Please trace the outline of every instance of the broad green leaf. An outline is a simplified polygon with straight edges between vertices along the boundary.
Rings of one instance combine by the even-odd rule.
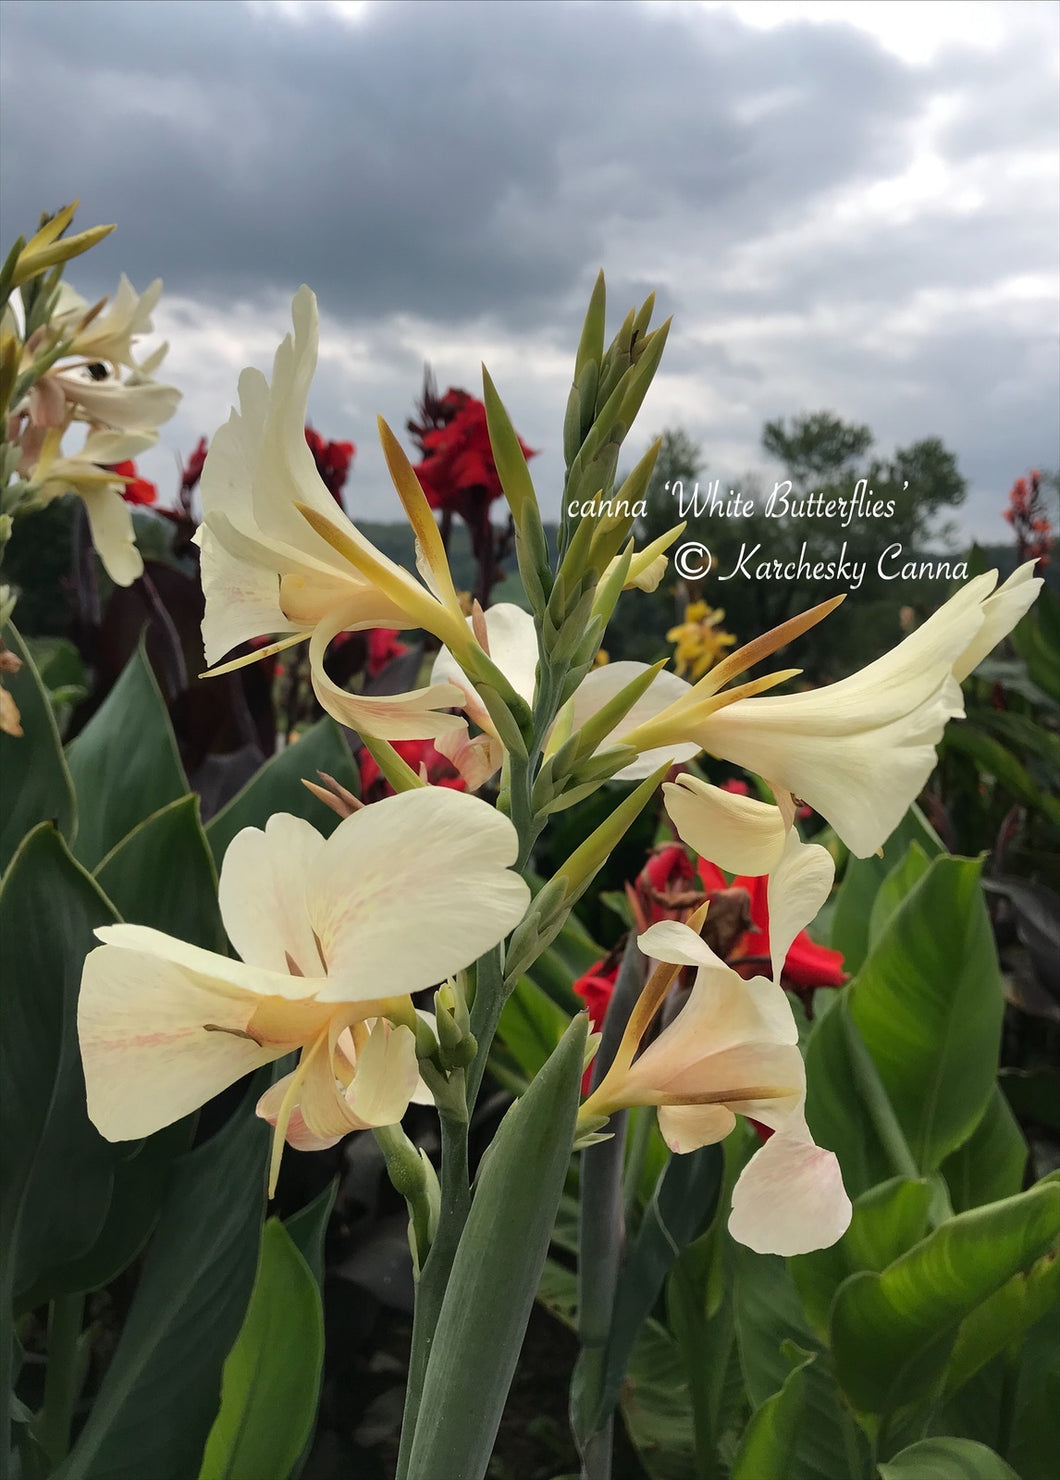
[[[953,1437],[923,1439],[905,1449],[891,1460],[878,1466],[881,1480],[1021,1480],[1017,1473],[992,1450],[972,1440]]]
[[[712,1226],[682,1251],[666,1283],[666,1318],[680,1350],[689,1391],[697,1453],[702,1456],[720,1453],[726,1444],[732,1450],[744,1428],[751,1408],[746,1398],[736,1342],[735,1313],[735,1245],[725,1227],[725,1217],[730,1206],[732,1189],[745,1161],[739,1136],[730,1136],[722,1145],[726,1173]]]
[[[20,673],[3,675],[4,684],[20,710],[22,735],[17,737],[0,731],[0,869],[5,869],[23,837],[40,822],[53,821],[67,840],[73,835],[76,813],[74,788],[63,753],[49,697],[26,647],[12,623],[3,630],[3,640],[14,655],[23,660]]]
[[[23,1302],[28,1309],[40,1305],[54,1293],[90,1292],[103,1288],[124,1271],[144,1248],[156,1224],[178,1157],[190,1150],[197,1116],[192,1115],[139,1142],[121,1143],[114,1148],[120,1155],[113,1165],[113,1184],[104,1223],[91,1246],[79,1259],[43,1274]]]
[[[856,1198],[851,1223],[843,1237],[833,1246],[792,1258],[788,1263],[809,1322],[822,1338],[828,1337],[830,1305],[838,1288],[851,1274],[864,1270],[879,1272],[919,1242],[926,1232],[932,1191],[928,1182],[893,1178]]]
[[[87,694],[85,665],[73,643],[64,638],[52,636],[24,639],[24,644],[31,654],[43,687],[48,696],[60,736],[73,706]]]
[[[960,1324],[1013,1277],[1027,1269],[1046,1253],[1060,1232],[1060,1184],[1042,1184],[1021,1195],[956,1216],[880,1273],[865,1272],[852,1276],[838,1291],[832,1309],[832,1346],[839,1380],[855,1408],[867,1413],[887,1413],[924,1395],[941,1376]]]
[[[724,1172],[724,1157],[721,1147],[715,1144],[681,1156],[671,1156],[659,1179],[619,1273],[606,1358],[606,1380],[601,1404],[605,1412],[611,1411],[616,1401],[638,1333],[655,1305],[666,1278],[683,1249],[710,1225],[717,1210]]]
[[[737,1333],[747,1392],[752,1405],[756,1409],[783,1386],[792,1367],[782,1354],[783,1343],[789,1342],[808,1352],[815,1347],[787,1261],[774,1255],[759,1256],[738,1245],[736,1252],[736,1317]]]
[[[971,1134],[986,1109],[994,1089],[1004,1002],[991,927],[979,883],[981,862],[939,856],[899,906],[848,993],[849,1011],[875,1066],[919,1171],[932,1171]]]
[[[226,955],[227,942],[218,907],[217,874],[198,816],[198,797],[189,795],[169,804],[138,825],[104,858],[94,875],[127,922],[153,927],[179,939]]]
[[[931,861],[919,842],[913,840],[904,857],[891,871],[882,882],[873,902],[869,930],[869,949],[875,947],[894,913],[899,906],[928,869]]]
[[[796,1348],[804,1352],[820,1351],[808,1327],[786,1261],[775,1256],[759,1256],[740,1246],[736,1261],[736,1328],[748,1396],[757,1410],[782,1388],[792,1368],[786,1352]],[[834,1381],[826,1369],[822,1355],[805,1370],[806,1420],[799,1433],[798,1443],[787,1480],[834,1480],[838,1476],[862,1480],[866,1448],[864,1438],[839,1398]]]
[[[324,836],[330,836],[340,819],[302,784],[304,779],[320,785],[319,771],[328,774],[355,795],[359,795],[359,781],[349,748],[338,725],[329,716],[324,718],[266,762],[243,789],[207,824],[206,835],[218,868],[229,843],[245,827],[263,828],[269,817],[277,812],[285,812],[306,819]]]
[[[243,1326],[224,1365],[220,1407],[207,1441],[199,1480],[286,1480],[311,1431],[317,1403],[324,1346],[323,1310],[315,1277],[281,1222],[272,1218],[263,1231],[257,1275]]]
[[[909,1176],[917,1170],[902,1136],[903,1150],[885,1142],[879,1115],[894,1117],[886,1096],[868,1053],[849,1015],[849,988],[838,995],[830,1009],[816,1020],[806,1050],[807,1097],[806,1117],[817,1143],[837,1153],[848,1195],[856,1197],[898,1174]]]
[[[553,1317],[572,1331],[577,1331],[577,1279],[574,1271],[548,1257],[543,1268],[536,1299]]]
[[[800,1352],[801,1361],[790,1372],[781,1389],[754,1412],[745,1431],[731,1471],[731,1480],[791,1480],[797,1442],[804,1417],[806,1393],[806,1369],[814,1360],[814,1355]]]
[[[1028,1146],[1000,1087],[995,1086],[986,1111],[972,1135],[943,1162],[941,1169],[950,1191],[953,1208],[958,1212],[1011,1196],[1021,1191],[1028,1155]]]
[[[948,727],[944,740],[945,747],[969,756],[981,772],[991,776],[1009,792],[1029,807],[1040,812],[1054,823],[1060,823],[1060,801],[1038,785],[1020,759],[998,740],[969,724]]]
[[[975,715],[978,725],[1027,750],[1048,764],[1060,779],[1060,735],[1044,727],[1031,716],[1008,710],[985,709]]]
[[[204,1446],[218,1408],[223,1365],[243,1322],[255,1274],[263,1216],[268,1127],[251,1113],[249,1098],[221,1132],[178,1162],[156,1233],[149,1247],[133,1305],[91,1414],[70,1455],[56,1473],[55,1480],[187,1480],[198,1473]]]
[[[1060,701],[1060,645],[1057,640],[1056,595],[1046,587],[1040,593],[1038,605],[1040,609],[1028,614],[1017,626],[1011,635],[1011,642],[1017,653],[1025,660],[1031,680],[1056,701]]]
[[[327,1229],[337,1194],[339,1182],[336,1177],[311,1202],[285,1220],[284,1227],[316,1279],[318,1286],[324,1282],[324,1251]]]
[[[622,1393],[622,1414],[630,1438],[651,1480],[697,1480],[700,1470],[697,1464],[690,1402],[683,1364],[677,1343],[667,1330],[655,1320],[649,1320],[642,1329],[632,1355]]]
[[[883,855],[865,859],[849,858],[835,900],[830,945],[843,953],[845,969],[852,974],[859,970],[868,952],[869,944],[869,927],[874,899],[885,878],[904,857],[910,844],[915,840],[931,859],[943,852],[943,844],[915,803],[884,846]]]
[[[78,800],[78,827],[73,850],[79,861],[92,870],[140,822],[189,791],[165,704],[141,641],[106,700],[68,749],[67,758]]]
[[[522,977],[504,1005],[498,1028],[498,1035],[505,1049],[510,1053],[526,1076],[530,1080],[537,1074],[554,1051],[569,1025],[570,1017],[548,994],[528,977]]]
[[[3,1312],[37,1285],[44,1271],[54,1271],[84,1255],[100,1231],[109,1205],[114,1165],[121,1153],[88,1122],[76,1026],[76,1006],[84,957],[95,944],[93,930],[116,919],[108,900],[71,856],[60,836],[49,824],[42,824],[24,840],[0,886],[0,935],[4,941],[3,1010],[0,1014],[0,1067],[4,1154],[0,1186],[0,1248],[4,1270]]]
[[[480,1169],[471,1208],[447,1286],[427,1368],[408,1470],[409,1480],[480,1480],[485,1473],[545,1259],[555,1213],[567,1172],[579,1097],[587,1018],[577,1016],[551,1060],[506,1115]]]
[[[1055,1480],[1056,1455],[1060,1452],[1060,1308],[1055,1307],[1027,1335],[1022,1344],[1010,1440],[1006,1447],[1006,1456],[1017,1470],[1022,1480]]]
[[[946,1372],[944,1391],[947,1396],[957,1391],[989,1361],[1017,1341],[1044,1316],[1057,1311],[1060,1294],[1060,1248],[1055,1246],[1026,1271],[1015,1276],[973,1311],[961,1325]]]

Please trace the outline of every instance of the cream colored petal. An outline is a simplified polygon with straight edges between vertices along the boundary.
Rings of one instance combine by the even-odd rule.
[[[858,857],[867,857],[879,849],[904,816],[935,767],[935,751],[948,719],[964,714],[962,695],[948,668],[910,676],[904,692],[892,686],[884,704],[868,683],[862,692],[833,686],[800,694],[739,700],[707,718],[695,731],[696,738],[711,754],[748,768],[805,801],[830,822],[843,841]]]
[[[750,797],[729,793],[687,773],[662,788],[666,810],[680,838],[700,856],[731,873],[756,876],[768,874],[782,855],[786,833],[784,820],[778,808]]]
[[[314,1134],[306,1124],[300,1105],[296,1105],[288,1120],[285,1138],[287,1144],[299,1151],[317,1151],[327,1149],[335,1145],[351,1127],[344,1125],[342,1130],[332,1135],[322,1136]],[[261,1096],[255,1110],[256,1115],[275,1127],[279,1116],[283,1101],[294,1077],[293,1072],[280,1079]]]
[[[156,428],[173,416],[182,398],[181,392],[174,387],[151,381],[140,384],[123,383],[116,380],[95,381],[88,377],[69,372],[53,376],[68,400],[80,408],[88,418],[115,428],[133,430]]]
[[[490,658],[520,696],[532,705],[535,690],[538,647],[536,624],[531,614],[509,603],[499,603],[484,612]],[[472,720],[481,728],[492,734],[493,725],[471,682],[448,648],[443,647],[436,657],[430,678],[434,683],[446,681],[459,685],[466,695],[466,702],[462,705]],[[473,631],[469,617],[466,625]]]
[[[231,943],[246,963],[274,971],[312,977],[325,974],[314,937],[304,892],[310,869],[324,846],[324,838],[306,820],[279,812],[268,819],[265,829],[246,828],[234,837],[225,854],[219,880],[220,911]]]
[[[622,661],[608,664],[589,672],[573,696],[572,705],[572,731],[577,731],[612,698],[635,678],[644,672],[647,665],[635,662]],[[598,753],[620,743],[623,736],[654,717],[689,691],[690,685],[672,673],[662,670],[621,722],[598,748]],[[697,743],[676,743],[641,753],[636,760],[616,775],[615,780],[641,780],[648,776],[667,760],[678,761],[691,759],[702,747]]]
[[[143,452],[157,444],[158,436],[155,431],[116,431],[99,429],[91,431],[86,438],[79,456],[99,465],[110,465],[138,457]]]
[[[307,562],[318,569],[342,575],[349,569],[339,554],[309,526],[294,506],[296,501],[306,502],[311,490],[284,481],[286,460],[276,469],[274,451],[266,441],[271,406],[269,384],[259,370],[248,368],[239,377],[239,406],[212,438],[202,473],[200,489],[205,522],[211,526],[219,515],[231,521],[246,538],[266,547],[257,557],[261,558],[278,546],[283,553],[279,564],[269,562],[278,573]],[[314,466],[313,478],[320,481]]]
[[[659,1101],[710,1094],[718,1103],[727,1104],[734,1112],[755,1115],[755,1111],[744,1106],[763,1102],[780,1101],[790,1112],[805,1093],[805,1072],[800,1052],[795,1045],[736,1040],[727,1047],[723,1037],[713,1048],[701,1039],[699,1056],[688,1055],[682,1065],[682,1052],[674,1053],[670,1064],[661,1053],[650,1068],[646,1066],[642,1072],[659,1094]],[[636,1062],[631,1073],[636,1074],[641,1061]],[[662,1041],[662,1034],[652,1048]]]
[[[638,947],[643,954],[657,961],[688,966],[703,966],[723,971],[728,970],[724,963],[697,933],[684,923],[672,920],[664,920],[651,925],[637,940]]]
[[[844,1234],[851,1220],[852,1207],[843,1185],[841,1171],[834,1153],[818,1147],[810,1140],[777,1132],[759,1149],[741,1173],[733,1192],[729,1231],[735,1239],[758,1253],[791,1256],[831,1246]]]
[[[820,845],[803,843],[794,827],[787,834],[782,856],[769,878],[767,889],[770,948],[775,980],[779,981],[788,952],[797,935],[815,918],[827,900],[834,881],[835,867],[831,855]]]
[[[468,728],[465,724],[462,730],[455,730],[435,738],[435,747],[458,771],[470,791],[476,791],[500,769],[504,758],[504,748],[500,741],[487,733],[470,738]]]
[[[443,712],[462,702],[463,693],[447,683],[392,696],[368,696],[351,694],[334,683],[327,675],[324,664],[327,647],[339,631],[346,630],[347,608],[342,607],[317,626],[310,641],[310,671],[314,691],[323,708],[342,724],[376,737],[392,740],[433,738],[448,731],[458,731],[465,725],[460,716]],[[348,614],[356,616],[356,607]]]
[[[365,543],[324,486],[304,435],[309,391],[316,366],[318,351],[318,319],[315,295],[304,285],[296,294],[292,304],[294,335],[285,337],[276,352],[266,414],[261,427],[252,491],[255,520],[263,530],[296,546],[323,555],[318,547],[326,544],[308,525],[295,507],[296,501],[314,509],[320,516],[359,541]]]
[[[1042,579],[1033,576],[1038,561],[1032,560],[1020,567],[982,603],[983,624],[975,638],[954,663],[954,675],[959,682],[969,675],[1003,638],[1009,634],[1034,603],[1043,584]]]
[[[721,1141],[735,1128],[736,1116],[724,1105],[669,1106],[661,1105],[657,1112],[660,1132],[669,1149],[676,1153],[686,1153]]]
[[[531,614],[510,603],[499,603],[484,612],[490,658],[510,682],[515,690],[529,705],[533,705],[536,683],[536,673],[539,655],[536,622]]]
[[[249,1072],[289,1051],[286,1046],[263,1046],[242,1035],[260,999],[230,981],[188,969],[179,962],[139,950],[103,945],[86,956],[78,1005],[78,1024],[90,1119],[108,1140],[127,1140],[146,1136],[186,1115]]]
[[[218,663],[238,645],[258,638],[297,631],[298,627],[286,617],[279,604],[279,581],[274,571],[234,556],[209,525],[204,524],[197,533],[201,550],[201,579],[205,600],[202,634],[206,663],[211,666]]]
[[[93,488],[82,488],[79,492],[86,509],[92,541],[107,573],[117,586],[130,586],[143,572],[143,560],[136,546],[131,509],[116,486]]]
[[[307,895],[311,914],[328,963],[328,999],[355,1001],[415,991],[433,984],[463,968],[499,942],[521,920],[530,897],[526,884],[510,868],[517,856],[517,835],[509,820],[484,802],[446,788],[424,788],[384,799],[340,822],[310,873]]]
[[[124,923],[101,927],[94,933],[104,943],[166,960],[186,971],[208,977],[213,981],[227,983],[234,991],[251,993],[259,998],[278,997],[296,1001],[314,998],[324,984],[321,976],[303,979],[283,971],[276,972],[216,954],[149,927]]]
[[[358,1055],[353,1079],[345,1092],[345,1102],[362,1126],[383,1126],[399,1123],[416,1093],[420,1081],[414,1034],[407,1026],[396,1026],[380,1018],[373,1024],[368,1040]]]
[[[659,1101],[669,1094],[711,1093],[727,1103],[728,1091],[757,1087],[789,1097],[795,1085],[804,1085],[804,1072],[797,1048],[797,1028],[781,988],[757,978],[752,991],[732,970],[701,970],[684,1007],[662,1033],[646,1048],[627,1073],[625,1083],[645,1102]]]

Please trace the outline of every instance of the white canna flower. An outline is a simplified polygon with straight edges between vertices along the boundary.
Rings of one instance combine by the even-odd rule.
[[[264,1096],[258,1111],[275,1125],[273,1182],[284,1137],[301,1146],[330,1142],[350,1129],[399,1121],[418,1084],[411,994],[467,966],[516,927],[530,898],[526,884],[513,871],[518,839],[510,821],[483,802],[448,789],[423,789],[385,799],[346,818],[327,841],[302,819],[277,813],[262,831],[247,828],[231,842],[221,870],[219,900],[225,928],[242,960],[229,959],[141,926],[120,924],[96,932],[103,944],[85,958],[77,1018],[91,1120],[108,1140],[142,1138],[190,1112],[250,1071],[300,1049],[298,1069]]]
[[[129,431],[152,431],[173,416],[182,397],[177,388],[148,379],[131,377],[123,381],[115,373],[98,380],[86,366],[73,366],[47,372],[31,389],[28,397],[30,420],[36,424],[59,425],[72,417],[111,429]],[[66,414],[56,417],[60,404]]]
[[[894,830],[934,770],[937,748],[948,719],[964,716],[960,682],[1031,606],[1043,582],[1032,575],[1034,561],[1026,564],[995,591],[997,571],[973,579],[892,651],[840,682],[802,693],[739,699],[683,730],[714,756],[739,764],[767,779],[774,793],[799,797],[826,818],[853,853],[863,858],[877,851]]]
[[[134,370],[145,368],[132,356],[133,344],[136,339],[153,331],[152,315],[162,294],[162,279],[156,279],[139,295],[123,272],[117,290],[109,302],[82,327],[83,321],[90,312],[90,305],[65,281],[60,284],[57,307],[49,326],[50,336],[57,342],[70,338],[67,354],[91,361],[105,361]]]
[[[381,423],[384,452],[417,538],[430,590],[375,548],[346,517],[320,479],[304,435],[308,391],[317,359],[318,323],[315,296],[303,286],[293,301],[294,337],[287,336],[276,353],[271,384],[255,369],[244,370],[239,383],[240,406],[212,440],[201,479],[203,522],[196,537],[202,549],[202,575],[206,604],[203,633],[207,661],[217,673],[257,659],[260,651],[214,668],[233,647],[252,639],[286,633],[270,651],[308,640],[313,687],[322,706],[342,723],[386,739],[430,738],[463,728],[460,718],[440,711],[460,703],[461,693],[448,683],[388,698],[351,695],[334,684],[323,669],[327,646],[340,632],[380,626],[399,629],[423,627],[460,649],[464,658],[476,646],[463,618],[435,521],[409,463],[391,432]]]
[[[789,1000],[778,981],[788,945],[819,905],[820,861],[792,835],[788,869],[769,898],[774,981],[759,976],[747,982],[724,963],[690,926],[667,920],[654,925],[637,940],[642,951],[657,961],[696,969],[694,984],[677,1017],[635,1058],[639,1042],[674,975],[654,975],[634,1013],[613,1064],[582,1108],[581,1117],[593,1128],[616,1110],[631,1105],[656,1105],[661,1133],[673,1152],[683,1153],[724,1140],[743,1114],[775,1132],[744,1168],[734,1190],[730,1230],[736,1239],[759,1252],[789,1255],[829,1246],[842,1236],[851,1218],[851,1209],[835,1154],[815,1145],[805,1120],[805,1071]]]
[[[537,627],[531,614],[512,604],[500,603],[466,621],[470,629],[478,621],[481,645],[518,695],[531,705],[534,699],[538,653]],[[471,680],[448,648],[442,648],[435,660],[431,673],[432,683],[447,682],[461,690],[460,704],[468,716],[484,733],[469,743],[465,726],[462,742],[452,742],[445,752],[470,784],[479,785],[498,769],[503,758],[503,747],[495,727]],[[648,664],[618,661],[590,671],[557,720],[555,729],[567,735],[578,729],[634,678],[647,671]],[[661,672],[600,750],[620,744],[625,733],[652,717],[689,691],[689,685],[671,673]],[[669,754],[673,760],[689,759],[700,750],[694,742],[645,752],[615,776],[619,780],[641,780],[652,774]],[[465,772],[461,762],[469,753],[466,746],[478,744],[486,739]]]
[[[152,432],[117,432],[100,429],[90,430],[80,451],[65,456],[61,449],[62,431],[56,428],[46,430],[30,427],[22,434],[20,472],[29,485],[34,498],[43,503],[74,491],[85,505],[92,541],[108,575],[117,585],[128,586],[143,573],[143,561],[135,543],[132,511],[122,495],[126,480],[113,472],[113,465],[135,458],[157,441]]]

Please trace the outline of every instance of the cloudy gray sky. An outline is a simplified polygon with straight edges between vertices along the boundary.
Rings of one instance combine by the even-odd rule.
[[[144,466],[167,489],[176,457],[224,420],[243,364],[268,366],[302,280],[320,299],[323,353],[309,413],[321,432],[359,444],[348,507],[369,517],[398,516],[373,437],[376,411],[401,428],[418,394],[425,359],[441,381],[474,388],[484,358],[524,438],[543,451],[534,468],[543,504],[558,504],[561,424],[580,318],[597,268],[606,269],[613,324],[652,287],[676,325],[631,451],[664,425],[682,425],[702,444],[711,475],[739,488],[748,469],[770,470],[757,442],[764,419],[823,407],[873,427],[881,451],[937,434],[955,451],[972,489],[961,524],[969,534],[1005,538],[998,511],[1016,474],[1058,462],[1058,98],[1060,10],[1051,0],[1011,3],[794,0],[772,3],[386,0],[193,0],[108,3],[5,0],[1,10],[3,236],[32,231],[41,210],[81,196],[80,226],[115,220],[119,230],[68,274],[88,297],[112,291],[123,269],[139,288],[160,274],[167,288],[155,325],[173,344],[164,376],[184,389],[185,401]]]

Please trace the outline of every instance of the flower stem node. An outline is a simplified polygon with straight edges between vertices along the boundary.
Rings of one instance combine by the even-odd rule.
[[[438,1036],[439,1062],[446,1071],[465,1068],[474,1060],[477,1050],[477,1041],[471,1032],[470,1017],[462,994],[458,992],[453,982],[449,981],[439,988],[435,996],[435,1018]]]
[[[399,1125],[391,1125],[374,1129],[375,1138],[383,1153],[388,1177],[395,1189],[406,1199],[410,1217],[408,1235],[413,1262],[414,1276],[417,1281],[437,1229],[440,1207],[440,1187],[435,1169],[421,1147],[417,1149]]]

